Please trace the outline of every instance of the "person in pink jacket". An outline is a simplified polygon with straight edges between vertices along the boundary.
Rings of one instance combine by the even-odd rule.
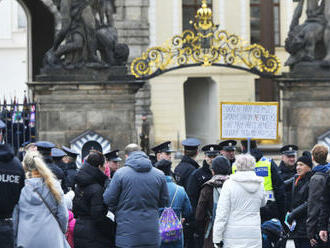
[[[74,217],[74,215],[71,210],[72,210],[72,201],[75,195],[73,191],[69,191],[64,197],[66,205],[67,206],[69,215],[68,226],[67,230],[66,235],[67,240],[71,248],[74,248],[74,229],[76,221],[76,220]]]
[[[67,240],[71,248],[74,248],[74,226],[75,228],[76,219],[75,219],[73,214],[69,209],[69,217],[67,233],[66,234]]]

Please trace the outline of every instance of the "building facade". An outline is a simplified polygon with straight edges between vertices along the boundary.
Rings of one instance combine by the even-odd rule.
[[[173,71],[152,79],[136,94],[136,111],[137,133],[140,133],[141,115],[146,114],[150,117],[152,125],[151,143],[156,144],[170,139],[175,145],[177,140],[192,137],[200,138],[204,144],[216,142],[220,139],[220,101],[248,101],[265,100],[265,92],[262,88],[265,84],[259,80],[257,76],[247,72],[221,67],[195,67]],[[116,0],[115,24],[118,30],[120,42],[127,43],[130,48],[130,61],[139,56],[149,47],[161,45],[175,35],[180,34],[187,29],[193,29],[191,23],[197,10],[201,5],[201,0],[171,0],[167,1],[151,0]],[[244,40],[251,42],[264,43],[266,48],[273,49],[283,64],[288,55],[284,50],[284,46],[295,4],[292,0],[276,0],[272,1],[250,0],[208,0],[208,4],[213,12],[214,23],[219,24],[219,28],[240,36]],[[0,13],[1,23],[6,23],[13,28],[9,33],[7,29],[0,31],[0,58],[6,58],[5,64],[13,63],[16,73],[12,72],[8,73],[8,79],[2,79],[3,83],[16,81],[23,89],[25,80],[33,81],[38,72],[32,68],[31,21],[27,12],[27,28],[19,29],[19,19],[13,10],[8,12],[8,7],[13,8],[15,1],[9,0],[0,0]],[[277,100],[277,90],[275,84],[271,84],[270,89],[271,93],[267,100]],[[15,61],[26,62],[17,65],[7,59],[15,57]],[[41,0],[50,10],[51,0]],[[272,10],[270,15],[263,14],[267,7]],[[20,53],[16,54],[10,46],[15,46]],[[263,6],[264,2],[272,2],[272,6]],[[18,2],[24,6],[24,0],[18,0]],[[27,49],[20,48],[27,43]],[[282,72],[288,68],[282,67]],[[2,64],[1,70],[6,67]],[[1,21],[4,17],[7,21]]]

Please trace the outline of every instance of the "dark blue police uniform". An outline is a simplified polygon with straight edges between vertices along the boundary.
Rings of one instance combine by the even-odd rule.
[[[0,248],[14,248],[14,241],[12,221],[12,214],[14,207],[18,202],[21,190],[24,186],[25,174],[21,164],[19,160],[14,156],[14,152],[10,146],[2,144],[0,144],[0,210]]]

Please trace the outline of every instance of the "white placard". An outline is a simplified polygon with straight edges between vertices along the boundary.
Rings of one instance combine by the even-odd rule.
[[[254,139],[259,139],[276,140],[278,136],[278,102],[221,102],[220,107],[221,129],[221,139],[245,139],[249,138]]]

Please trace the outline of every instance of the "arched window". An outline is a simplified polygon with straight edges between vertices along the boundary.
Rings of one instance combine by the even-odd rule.
[[[182,24],[183,30],[192,29],[192,25],[188,22],[193,21],[194,21],[194,18],[197,12],[197,11],[201,6],[201,0],[182,0],[182,12],[183,10],[182,17]],[[212,0],[207,0],[208,6],[208,7],[212,9]]]
[[[260,32],[262,19],[261,12],[261,1],[263,0],[250,0],[250,15],[251,19],[250,23],[251,27],[251,44],[254,43],[260,43],[263,39],[263,37],[261,37],[261,30]],[[274,19],[273,21],[274,25],[274,29],[269,31],[274,31],[274,40],[275,46],[280,46],[281,41],[280,30],[280,0],[272,0],[273,1]]]

